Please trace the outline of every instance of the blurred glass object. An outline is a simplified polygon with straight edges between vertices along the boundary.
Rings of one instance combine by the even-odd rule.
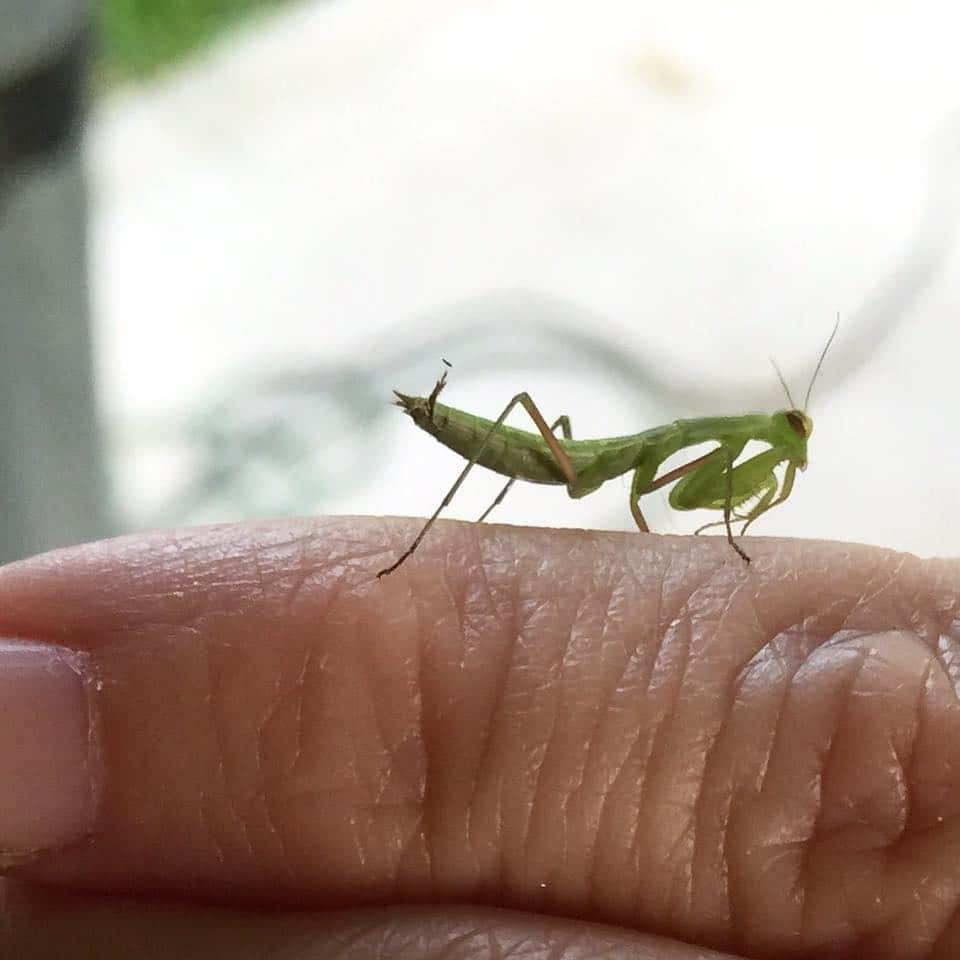
[[[104,479],[92,375],[90,324],[87,291],[85,178],[79,149],[89,37],[87,5],[79,0],[5,0],[0,9],[0,506],[0,561],[15,559],[41,550],[103,535],[108,529]]]
[[[446,358],[453,363],[446,403],[493,416],[518,389],[528,389],[549,415],[570,414],[578,437],[624,434],[681,417],[774,410],[786,402],[767,356],[776,357],[794,394],[802,395],[838,312],[841,328],[814,393],[814,463],[798,496],[762,532],[864,540],[922,552],[953,551],[960,531],[952,509],[960,458],[941,454],[939,411],[951,409],[956,336],[960,61],[935,5],[846,5],[825,36],[817,12],[796,5],[752,3],[731,12],[701,0],[675,5],[614,0],[599,18],[585,5],[416,2],[401,9],[385,0],[306,0],[281,6],[180,67],[101,98],[88,138],[95,184],[93,273],[103,397],[118,507],[128,528],[320,511],[429,514],[449,483],[457,460],[390,408],[390,389],[427,393]],[[517,489],[495,518],[515,522],[630,525],[616,482],[586,503],[567,504],[563,490]],[[909,438],[911,455],[873,468],[870,494],[851,495],[850,476],[864,474],[889,436]],[[496,492],[497,478],[479,475],[458,495],[455,514],[477,517]],[[165,32],[174,25],[150,16],[174,1],[110,0],[113,11]],[[656,530],[680,532],[700,524],[667,511]],[[215,0],[184,0],[178,7],[186,21]]]

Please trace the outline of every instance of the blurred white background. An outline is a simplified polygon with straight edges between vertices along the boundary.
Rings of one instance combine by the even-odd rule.
[[[841,328],[813,395],[810,464],[789,501],[750,532],[868,542],[929,555],[960,552],[960,445],[957,440],[960,282],[960,65],[957,14],[940,2],[760,3],[521,0],[327,0],[293,5],[250,23],[182,67],[99,100],[86,139],[92,182],[92,272],[97,359],[117,497],[127,527],[289,513],[429,514],[462,464],[389,405],[391,388],[426,394],[447,357],[453,365],[444,402],[493,418],[516,391],[527,389],[549,418],[568,412],[578,438],[634,432],[683,416],[779,409],[785,402],[768,358],[773,355],[800,396],[839,311]],[[569,501],[563,489],[518,485],[492,518],[510,523],[631,529],[627,476],[583,501]],[[475,518],[501,481],[478,470],[447,515]],[[651,496],[647,517],[659,532],[687,533],[712,516],[673,514],[661,492]]]

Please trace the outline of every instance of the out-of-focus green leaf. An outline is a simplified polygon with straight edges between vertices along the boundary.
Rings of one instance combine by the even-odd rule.
[[[98,9],[99,57],[98,72],[106,82],[148,76],[198,50],[223,31],[255,11],[282,6],[290,0],[100,0]]]

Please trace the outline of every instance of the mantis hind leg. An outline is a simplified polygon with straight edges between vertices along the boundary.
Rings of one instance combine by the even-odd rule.
[[[476,464],[494,434],[502,425],[512,410],[520,403],[534,422],[555,459],[569,486],[576,485],[577,473],[569,457],[560,445],[557,438],[528,393],[522,392],[513,397],[487,431],[474,453],[434,512],[408,547],[395,562],[377,573],[378,580],[397,569],[417,548],[445,507],[449,504],[469,473]],[[433,403],[445,384],[445,376],[438,382],[430,396]]]
[[[493,501],[478,519],[478,522],[483,522],[493,509],[501,503],[515,482],[517,478],[513,476],[504,486]],[[568,440],[573,439],[572,430],[569,417],[566,415],[561,415],[549,428],[551,433],[555,435],[558,427],[560,428],[564,439]]]

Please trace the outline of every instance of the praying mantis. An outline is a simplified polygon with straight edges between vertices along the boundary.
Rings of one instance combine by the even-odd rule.
[[[395,571],[412,555],[477,463],[510,479],[477,521],[481,523],[504,498],[517,479],[542,484],[565,485],[571,499],[587,496],[612,479],[633,471],[628,505],[639,531],[651,532],[638,503],[643,496],[675,482],[668,501],[677,510],[711,509],[723,511],[723,519],[701,526],[696,532],[724,525],[729,546],[748,564],[752,561],[733,536],[732,522],[743,522],[739,537],[762,515],[782,503],[792,494],[796,471],[807,467],[807,444],[814,426],[806,411],[811,392],[839,326],[839,318],[822,351],[806,392],[802,409],[797,407],[779,368],[773,364],[791,408],[774,413],[682,419],[632,435],[590,440],[574,440],[568,415],[562,415],[549,425],[528,392],[515,394],[494,422],[439,403],[437,399],[447,383],[445,371],[427,397],[411,396],[395,391],[395,403],[421,428],[468,461],[432,516],[397,560],[376,574],[378,579]],[[665,461],[686,448],[713,441],[716,445],[710,451],[658,476],[657,471]],[[524,409],[538,430],[537,434],[505,425],[505,420],[518,404]],[[749,441],[763,442],[769,448],[738,464],[738,459]],[[781,481],[774,470],[786,463]],[[755,500],[744,513],[735,512]]]

